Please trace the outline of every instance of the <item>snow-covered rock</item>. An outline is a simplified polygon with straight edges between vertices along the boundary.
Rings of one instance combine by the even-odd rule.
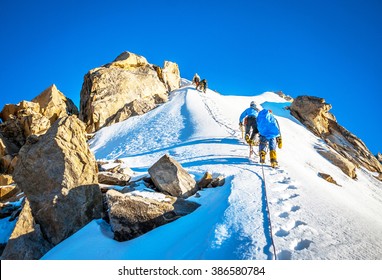
[[[192,176],[175,160],[168,155],[164,154],[155,164],[149,168],[148,172],[156,187],[161,191],[167,194],[177,197],[186,198],[194,194],[198,189],[196,182]]]

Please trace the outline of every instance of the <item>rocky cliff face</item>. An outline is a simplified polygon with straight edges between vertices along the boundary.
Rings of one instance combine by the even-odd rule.
[[[87,132],[95,132],[101,128],[126,119],[133,115],[142,114],[154,108],[159,104],[167,101],[169,91],[179,88],[180,84],[180,76],[178,66],[174,63],[166,62],[163,69],[147,62],[146,58],[129,52],[124,52],[116,58],[113,62],[98,68],[90,70],[85,76],[81,92],[80,109],[80,119],[85,122]]]
[[[352,167],[348,164],[350,163],[357,167],[361,166],[373,172],[382,173],[382,165],[359,138],[337,123],[335,116],[328,111],[333,107],[330,104],[326,103],[324,99],[310,96],[298,96],[293,102],[290,108],[291,114],[296,118],[316,135],[320,137],[332,147],[339,155],[335,156],[336,160],[336,165],[339,166],[338,161],[342,161],[341,166],[347,166],[341,169],[352,178],[356,177]],[[333,152],[330,156],[325,153],[321,154],[329,160],[333,159]],[[349,172],[345,172],[344,170],[349,170]]]

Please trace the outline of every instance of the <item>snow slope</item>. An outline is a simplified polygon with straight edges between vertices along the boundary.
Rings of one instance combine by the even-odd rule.
[[[254,97],[224,96],[209,89],[206,95],[197,91],[188,84],[171,94],[170,101],[144,115],[133,117],[125,121],[100,130],[90,144],[97,159],[121,159],[136,172],[137,177],[146,174],[149,167],[166,153],[178,161],[198,181],[207,170],[216,175],[224,174],[227,178],[224,187],[199,191],[200,197],[194,196],[188,199],[202,204],[195,212],[130,241],[122,242],[115,241],[109,226],[102,220],[94,221],[47,253],[42,259],[148,259],[152,260],[171,259],[382,259],[382,184],[365,170],[358,170],[358,181],[352,180],[317,153],[316,149],[327,149],[326,144],[307,130],[283,108],[290,104],[275,94],[268,92]],[[261,103],[264,108],[272,109],[281,126],[283,138],[283,148],[278,151],[280,169],[262,168],[257,158],[248,160],[248,147],[241,139],[241,134],[238,128],[238,119],[241,112],[248,107],[251,100]],[[317,172],[329,173],[341,187],[329,183],[318,177]],[[142,187],[139,191],[149,191]]]

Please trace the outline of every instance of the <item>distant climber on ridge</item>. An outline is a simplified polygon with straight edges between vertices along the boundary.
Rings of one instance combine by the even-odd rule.
[[[192,80],[192,85],[193,83],[196,87],[197,88],[199,84],[200,80],[200,78],[198,74],[196,72]]]
[[[206,93],[207,85],[207,81],[206,79],[202,79],[199,83],[197,87],[195,88],[198,90],[200,90],[204,92],[205,93]]]
[[[278,166],[276,150],[277,145],[280,149],[282,146],[282,140],[279,125],[271,110],[264,109],[258,113],[257,120],[257,126],[260,136],[260,143],[259,147],[260,163],[265,163],[266,149],[268,143],[269,145],[271,166],[274,168]]]
[[[245,109],[242,113],[239,118],[239,125],[242,130],[243,125],[243,121],[244,121],[245,127],[245,138],[246,142],[250,145],[254,145],[255,143],[254,139],[255,139],[256,134],[258,134],[257,122],[256,119],[260,110],[258,105],[253,101],[251,101],[250,106],[249,108]]]

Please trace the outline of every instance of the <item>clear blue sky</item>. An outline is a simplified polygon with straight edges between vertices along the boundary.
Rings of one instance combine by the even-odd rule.
[[[209,82],[209,87],[223,94],[256,95],[269,90],[280,90],[294,97],[304,94],[322,97],[334,106],[332,110],[340,124],[362,139],[373,153],[382,152],[381,132],[382,70],[382,0],[239,0],[231,1],[131,0],[92,0],[32,1],[0,0],[0,36],[1,90],[0,111],[5,103],[17,103],[22,100],[30,100],[53,83],[78,105],[83,78],[87,71],[111,61],[125,50],[145,56],[149,62],[162,66],[165,59],[178,63],[182,77],[190,79],[196,71]]]

